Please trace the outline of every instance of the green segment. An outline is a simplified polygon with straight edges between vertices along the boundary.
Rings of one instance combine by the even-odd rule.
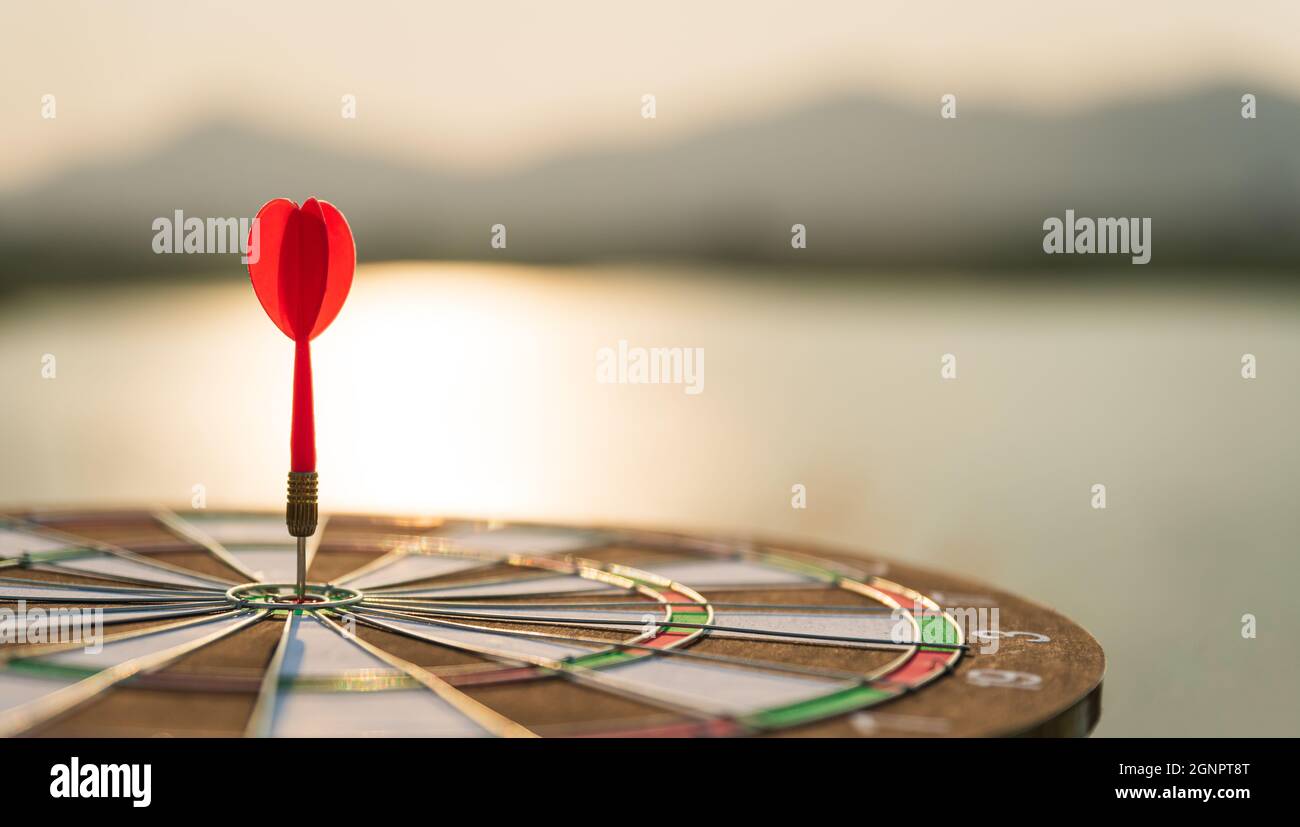
[[[920,629],[920,644],[943,644],[954,645],[959,643],[956,629],[941,615],[923,615],[918,618]],[[927,649],[929,651],[935,651],[935,649]],[[922,650],[927,648],[922,645]]]
[[[35,659],[14,659],[7,664],[7,668],[12,671],[44,678],[57,678],[71,680],[82,680],[103,670],[99,668],[88,668],[67,665]]]
[[[856,710],[894,697],[894,693],[866,685],[859,685],[824,696],[756,713],[739,719],[743,725],[759,729],[787,727]]]
[[[802,574],[832,583],[838,582],[840,578],[839,574],[828,569],[800,561],[777,556],[762,556],[760,560],[775,567],[796,573]]]
[[[28,561],[38,563],[53,562],[86,557],[97,556],[101,553],[95,549],[75,548],[31,552],[27,552],[24,556]]]
[[[565,662],[566,666],[582,668],[596,669],[625,662],[643,656],[624,650],[581,656]]]
[[[681,611],[674,609],[669,616],[669,622],[687,623],[701,625],[707,623],[708,617],[707,612],[687,611]],[[672,626],[665,630],[672,633],[689,634],[699,631],[698,628],[689,627]]]

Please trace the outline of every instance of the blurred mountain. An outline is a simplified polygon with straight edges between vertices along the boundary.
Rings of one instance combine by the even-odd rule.
[[[623,259],[699,259],[787,265],[1051,272],[1063,268],[1122,268],[1122,272],[1227,268],[1288,272],[1300,264],[1300,103],[1259,89],[1259,118],[1245,121],[1240,115],[1240,86],[1119,104],[1057,117],[990,109],[962,99],[957,120],[942,120],[937,105],[925,112],[867,99],[836,99],[648,148],[581,152],[498,174],[461,174],[314,146],[225,124],[209,124],[146,156],[69,169],[24,191],[0,193],[0,283],[239,269],[235,258],[153,254],[151,222],[180,208],[188,216],[248,216],[269,197],[315,195],[338,203],[352,222],[362,260],[409,258],[489,258],[541,262]],[[1151,265],[1135,269],[1124,256],[1044,256],[1042,221],[1069,208],[1082,216],[1150,216],[1154,251]],[[498,222],[508,226],[507,250],[489,248],[489,227]],[[807,225],[809,249],[791,250],[790,226]]]

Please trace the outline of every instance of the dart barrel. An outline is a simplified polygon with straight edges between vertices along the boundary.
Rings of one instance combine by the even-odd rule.
[[[301,538],[313,535],[317,527],[318,517],[318,474],[314,472],[292,472],[288,473],[288,487],[286,513],[286,523],[290,535]]]

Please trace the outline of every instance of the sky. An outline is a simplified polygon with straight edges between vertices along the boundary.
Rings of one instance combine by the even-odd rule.
[[[148,150],[205,121],[229,120],[326,144],[369,151],[433,166],[491,169],[587,148],[665,141],[722,123],[836,95],[860,94],[931,107],[947,92],[966,104],[1058,110],[1230,81],[1300,96],[1300,4],[1285,2],[1072,3],[1012,2],[671,2],[345,3],[223,2],[8,3],[3,10],[0,42],[0,189],[21,188],[69,165]],[[643,94],[656,95],[656,119],[640,117]],[[356,96],[356,119],[340,117],[344,94]],[[53,93],[58,117],[42,119],[41,100]]]

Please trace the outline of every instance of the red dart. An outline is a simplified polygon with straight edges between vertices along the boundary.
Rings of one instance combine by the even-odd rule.
[[[259,300],[271,320],[295,343],[294,382],[291,445],[291,464],[286,521],[290,534],[298,538],[298,594],[301,599],[305,589],[305,538],[313,534],[317,524],[317,484],[310,342],[333,322],[348,295],[355,267],[355,244],[345,217],[332,204],[309,197],[301,207],[288,199],[278,198],[267,202],[258,212],[249,240],[249,274]]]

